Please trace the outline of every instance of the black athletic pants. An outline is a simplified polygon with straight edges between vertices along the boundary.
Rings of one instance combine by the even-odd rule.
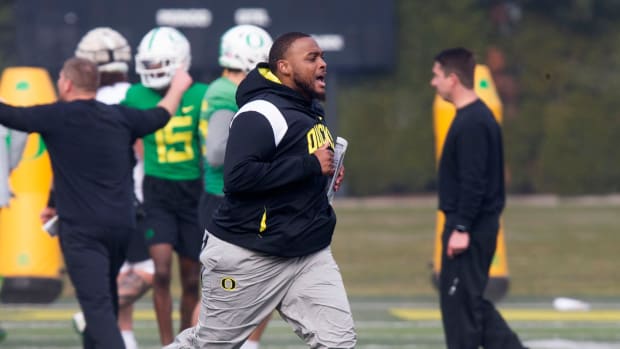
[[[495,215],[483,217],[475,222],[470,230],[470,246],[466,251],[453,258],[446,257],[446,245],[453,228],[452,218],[448,214],[443,234],[442,262],[439,283],[440,301],[446,345],[448,349],[478,349],[482,347],[486,349],[520,349],[524,348],[517,336],[510,328],[491,302],[483,298],[483,294],[488,281],[488,275],[496,246],[497,236],[499,229],[499,217]]]
[[[126,228],[109,228],[76,226],[60,221],[60,242],[67,270],[74,287],[78,300],[86,321],[86,326],[83,336],[83,349],[121,349],[125,348],[117,322],[118,310],[117,275],[124,261],[130,235],[133,230]]]

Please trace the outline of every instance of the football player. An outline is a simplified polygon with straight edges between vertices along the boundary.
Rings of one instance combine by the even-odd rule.
[[[206,84],[194,83],[184,94],[178,110],[165,127],[143,138],[145,174],[143,184],[145,218],[145,236],[150,255],[155,265],[153,288],[154,305],[162,344],[167,344],[173,341],[172,310],[172,299],[170,291],[171,273],[173,250],[178,254],[182,292],[180,307],[181,318],[180,331],[191,326],[192,313],[199,299],[199,277],[200,269],[199,256],[203,234],[197,220],[197,206],[202,191],[200,162],[201,158],[198,130],[201,102],[207,88]],[[189,69],[191,61],[191,51],[189,42],[181,32],[171,27],[156,27],[148,32],[140,42],[135,57],[136,71],[142,81],[130,87],[122,104],[141,109],[151,108],[157,104],[165,93],[177,68]]]
[[[253,25],[238,25],[226,31],[222,36],[220,42],[220,49],[219,64],[223,69],[221,76],[210,83],[209,88],[204,98],[203,107],[201,114],[201,135],[204,142],[205,155],[203,160],[204,188],[200,201],[199,210],[199,215],[201,226],[205,226],[207,221],[223,199],[223,165],[229,126],[234,115],[238,110],[235,95],[239,84],[258,63],[267,61],[273,40],[269,34],[261,28]],[[269,320],[267,316],[258,326],[240,349],[254,349],[258,348],[261,336]]]

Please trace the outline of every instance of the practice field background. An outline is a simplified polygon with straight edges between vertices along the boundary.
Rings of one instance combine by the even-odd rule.
[[[498,304],[511,325],[532,349],[556,348],[569,349],[620,349],[620,258],[617,251],[620,241],[619,218],[620,200],[616,195],[607,197],[559,199],[555,197],[510,198],[504,217],[508,264],[511,285],[509,295]],[[357,200],[335,200],[339,220],[332,247],[343,274],[351,300],[359,338],[358,348],[369,349],[426,348],[431,349],[444,348],[436,294],[430,282],[430,263],[432,259],[435,229],[435,199],[418,197]],[[16,305],[0,304],[0,326],[8,330],[8,336],[0,348],[80,348],[79,339],[71,328],[70,317],[78,308],[72,289],[68,283],[61,299],[50,305]],[[158,336],[149,294],[137,306],[135,330],[141,348],[158,348]],[[275,316],[264,336],[262,348],[305,348],[280,317]],[[573,297],[589,303],[592,310],[585,312],[558,312],[551,307],[554,297]]]

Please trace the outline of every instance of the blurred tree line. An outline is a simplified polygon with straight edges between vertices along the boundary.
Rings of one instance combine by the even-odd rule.
[[[600,194],[620,191],[620,159],[615,151],[620,148],[620,64],[620,1],[588,0],[494,0],[422,1],[398,0],[397,42],[398,60],[392,72],[373,76],[341,77],[338,104],[340,132],[350,143],[346,158],[348,191],[352,195],[398,194],[427,192],[436,190],[432,112],[433,90],[429,84],[434,54],[445,48],[464,45],[474,51],[479,62],[489,65],[504,105],[504,132],[509,192],[517,193]]]
[[[398,21],[394,24],[397,35],[397,62],[391,72],[378,72],[373,75],[340,76],[337,102],[339,133],[351,142],[346,158],[348,194],[358,196],[366,195],[424,193],[436,190],[432,106],[434,92],[429,83],[434,55],[444,48],[464,45],[474,51],[479,62],[489,65],[504,105],[504,131],[509,190],[514,193],[600,194],[620,191],[620,164],[616,151],[620,146],[620,82],[620,0],[463,0],[445,1],[397,0]],[[0,52],[0,69],[15,62],[14,43],[15,31],[11,14],[13,0],[1,0],[0,5],[0,47],[10,48]]]

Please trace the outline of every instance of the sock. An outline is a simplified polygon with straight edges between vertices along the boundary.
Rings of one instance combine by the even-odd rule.
[[[133,331],[129,330],[122,330],[121,333],[126,349],[138,349],[137,341],[136,340]]]
[[[246,340],[242,346],[241,345],[240,349],[258,349],[260,343],[256,341],[248,340]]]

